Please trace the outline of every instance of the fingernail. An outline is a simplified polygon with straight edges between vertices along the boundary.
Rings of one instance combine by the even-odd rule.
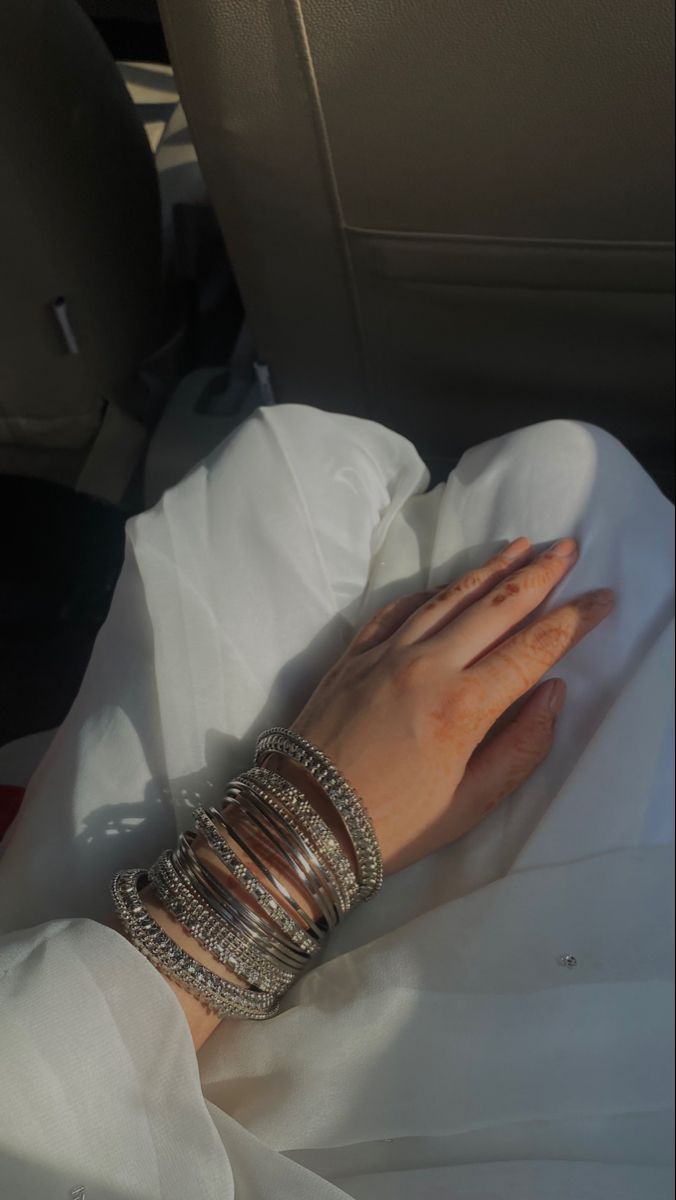
[[[554,679],[549,682],[546,688],[546,702],[551,712],[556,715],[560,713],[564,705],[566,697],[566,686],[562,679]]]
[[[526,537],[520,537],[508,545],[501,553],[501,556],[508,561],[516,559],[522,556],[529,548],[531,543]]]
[[[572,557],[577,551],[577,544],[574,539],[568,537],[555,542],[550,548],[548,553],[555,556],[564,559]]]

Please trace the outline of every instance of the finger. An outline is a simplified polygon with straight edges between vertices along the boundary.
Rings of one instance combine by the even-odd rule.
[[[464,832],[468,831],[477,824],[504,799],[525,782],[549,754],[554,740],[556,720],[565,703],[566,687],[562,679],[547,680],[533,692],[516,716],[493,737],[479,747],[468,764],[464,777],[455,794],[453,806],[464,821]]]
[[[533,548],[528,539],[521,537],[512,542],[484,565],[437,591],[424,606],[419,606],[402,627],[399,640],[402,645],[413,644],[435,634],[479,598],[491,590],[527,559]]]
[[[401,597],[380,609],[374,616],[357,634],[348,648],[348,653],[365,651],[386,640],[419,608],[438,592],[438,589],[428,589]]]
[[[540,554],[529,564],[514,572],[506,579],[490,590],[458,616],[449,627],[438,635],[439,648],[443,650],[444,660],[450,669],[462,669],[499,642],[536,609],[573,566],[577,558],[577,546],[573,539],[567,538]]]
[[[464,674],[471,679],[479,695],[485,697],[482,713],[482,724],[487,730],[509,706],[529,691],[545,673],[609,615],[614,605],[614,594],[606,588],[590,593],[541,617],[502,643],[467,669]]]

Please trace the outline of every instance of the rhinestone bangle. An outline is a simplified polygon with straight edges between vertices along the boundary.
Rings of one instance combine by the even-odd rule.
[[[382,857],[371,818],[354,790],[326,755],[297,733],[282,727],[274,727],[261,734],[256,742],[255,761],[258,766],[269,753],[278,753],[295,761],[309,773],[321,787],[339,814],[354,848],[358,866],[359,884],[358,900],[368,899],[379,889],[383,881]]]
[[[114,877],[111,888],[115,908],[133,944],[163,973],[175,979],[181,986],[202,1001],[222,1018],[235,1017],[254,1019],[265,1019],[276,1014],[278,1007],[277,996],[265,992],[241,989],[212,972],[181,949],[162,929],[147,910],[139,894],[139,888],[144,887],[148,880],[148,872],[142,869],[134,869],[121,872]]]
[[[359,886],[350,862],[332,831],[306,798],[301,791],[275,772],[263,767],[253,767],[238,778],[263,788],[268,798],[276,799],[282,806],[280,813],[289,823],[294,822],[312,842],[315,850],[325,864],[325,871],[337,896],[341,912],[344,916],[355,902]]]
[[[137,869],[120,872],[111,883],[115,907],[133,944],[160,970],[222,1017],[264,1019],[277,1013],[279,998],[305,969],[321,946],[326,930],[335,926],[354,904],[373,895],[383,882],[382,858],[371,819],[354,790],[327,757],[294,731],[276,727],[259,736],[255,766],[232,783],[225,797],[226,811],[198,809],[195,832],[181,833],[177,849],[163,853],[149,871]],[[340,817],[356,853],[357,873],[336,836],[302,792],[279,775],[259,765],[269,753],[278,753],[296,761],[320,785]],[[138,891],[150,881],[161,904],[214,959],[231,970],[246,986],[238,987],[190,956],[154,920]],[[250,844],[252,829],[274,851],[275,861],[288,867],[303,889],[292,895],[273,869]],[[192,848],[199,832],[238,886],[229,891]]]
[[[187,877],[189,882],[216,913],[228,921],[234,917],[241,930],[260,948],[269,953],[279,965],[298,970],[307,960],[307,956],[276,934],[273,926],[267,924],[255,914],[250,906],[246,906],[235,896],[224,891],[219,882],[208,870],[192,850],[190,843],[195,837],[194,832],[181,835],[178,851],[174,853],[174,863]]]
[[[262,837],[272,848],[277,858],[285,863],[292,876],[303,881],[309,894],[314,894],[315,888],[307,877],[309,865],[305,859],[303,842],[294,845],[287,835],[289,831],[276,827],[265,805],[261,809],[249,795],[244,795],[239,784],[231,784],[226,795],[226,810],[217,815],[217,819],[231,838],[248,856],[264,877],[293,910],[295,920],[299,928],[317,944],[322,940],[327,928],[327,920],[321,916],[317,919],[292,895],[287,886],[269,864],[265,862],[246,840],[239,820],[236,828],[230,823],[233,811],[258,838]]]
[[[237,880],[298,948],[309,954],[316,950],[316,942],[301,930],[293,919],[268,891],[255,874],[248,869],[216,827],[217,820],[232,837],[231,828],[216,809],[208,810],[200,808],[195,813],[195,827],[204,837],[209,846],[233,877]]]
[[[203,948],[207,950],[218,962],[227,967],[248,984],[265,991],[284,993],[297,977],[295,972],[277,967],[241,933],[236,924],[231,925],[213,915],[201,898],[177,873],[171,861],[171,852],[166,851],[149,870],[149,879],[162,905]]]
[[[289,819],[277,800],[256,785],[239,779],[229,788],[229,796],[233,797],[247,815],[260,829],[266,831],[270,842],[277,853],[281,855],[303,884],[321,912],[320,925],[313,921],[312,926],[322,936],[327,929],[335,928],[340,918],[340,910],[336,893],[306,837],[305,831],[299,828],[297,823]],[[293,902],[293,906],[298,912],[298,905]],[[301,911],[299,915],[308,916]]]

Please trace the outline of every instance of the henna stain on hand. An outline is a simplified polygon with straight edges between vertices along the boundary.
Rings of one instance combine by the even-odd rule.
[[[510,596],[518,594],[520,590],[520,586],[513,582],[509,582],[505,587],[504,591],[498,592],[492,600],[490,605],[496,606],[502,603]]]

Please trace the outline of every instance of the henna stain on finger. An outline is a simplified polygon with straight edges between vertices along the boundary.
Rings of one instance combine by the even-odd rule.
[[[486,727],[492,725],[499,714],[491,715],[493,704],[488,702],[483,684],[477,680],[465,676],[461,688],[454,689],[447,695],[439,700],[428,716],[430,733],[434,740],[443,742],[446,748],[452,747],[465,752],[468,746],[476,746],[479,733]]]
[[[448,602],[449,596],[449,592],[445,591],[430,600],[425,607],[427,612],[431,611],[435,608]]]
[[[469,590],[470,585],[462,583],[458,583],[451,587],[446,585],[437,591],[425,606],[425,611],[430,612],[435,608],[441,606],[447,606],[449,602],[452,598]]]
[[[497,593],[491,601],[491,606],[496,606],[504,602],[510,596],[518,594],[520,591],[520,586],[514,582],[510,582],[505,587],[503,591]]]

